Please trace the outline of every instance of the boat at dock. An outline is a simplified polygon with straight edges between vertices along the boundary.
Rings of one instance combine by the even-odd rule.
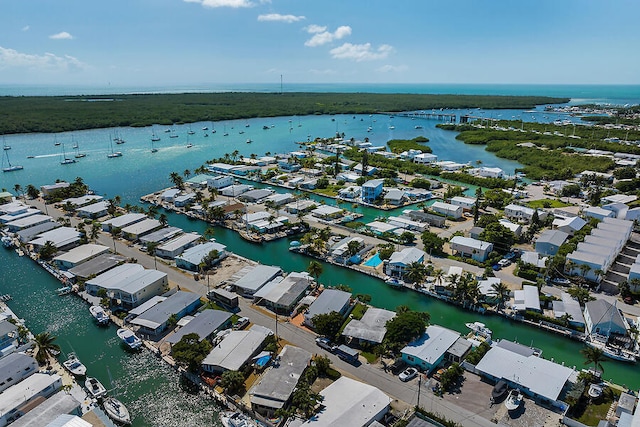
[[[220,415],[220,419],[224,427],[258,427],[258,424],[252,420],[244,414],[240,412],[222,412]]]
[[[125,328],[121,328],[117,330],[117,335],[129,349],[134,350],[138,350],[142,345],[142,341],[130,330]]]
[[[404,286],[404,281],[401,280],[397,278],[389,277],[389,278],[385,280],[385,283],[390,286],[396,288],[403,288]]]
[[[512,389],[506,399],[504,403],[508,411],[514,411],[518,409],[522,403],[523,397],[522,393],[517,389]]]
[[[592,336],[588,336],[585,341],[585,344],[593,348],[597,348],[603,351],[604,356],[614,360],[631,363],[635,363],[637,360],[637,356],[634,352],[621,348],[617,347],[613,347],[604,342],[597,339]]]
[[[13,238],[12,238],[9,236],[2,236],[1,241],[2,244],[4,248],[10,249],[14,247],[14,245]]]
[[[56,291],[59,296],[63,296],[72,293],[73,289],[71,286],[62,286],[64,287],[57,288]]]
[[[107,392],[106,388],[104,386],[100,381],[95,378],[91,377],[87,377],[85,382],[85,386],[89,393],[91,397],[96,399],[100,399],[105,396],[106,396]]]
[[[0,301],[5,302],[10,301],[12,298],[13,297],[9,294],[2,294],[4,295],[0,295]]]
[[[125,405],[114,397],[107,397],[103,403],[103,407],[107,416],[116,422],[127,425],[131,424],[131,419],[130,414],[128,410]]]
[[[94,305],[89,308],[89,310],[91,314],[99,325],[107,325],[110,321],[109,317],[106,312],[101,306],[97,305]]]
[[[74,375],[78,376],[82,376],[86,375],[86,369],[85,365],[80,362],[75,353],[71,352],[69,355],[67,360],[62,363],[67,370]]]
[[[477,322],[467,323],[464,325],[474,333],[485,338],[491,338],[492,333],[491,329],[487,328],[485,324],[480,322],[475,321]]]

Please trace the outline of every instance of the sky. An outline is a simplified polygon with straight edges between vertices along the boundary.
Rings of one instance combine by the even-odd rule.
[[[279,85],[281,76],[286,83],[429,83],[514,84],[640,84],[640,1],[634,0],[438,0],[95,0],[0,0],[0,84],[120,85],[127,86],[268,83]]]

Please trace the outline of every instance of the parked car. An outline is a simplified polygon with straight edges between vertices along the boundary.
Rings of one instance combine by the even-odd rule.
[[[328,351],[333,352],[335,351],[336,347],[337,346],[333,345],[329,339],[324,337],[319,337],[314,341],[316,341],[316,345]]]
[[[401,381],[406,382],[412,379],[418,375],[418,371],[417,369],[413,367],[409,367],[400,373],[398,377]]]
[[[504,258],[499,261],[498,260],[498,265],[502,267],[506,267],[510,265],[511,263],[512,262],[508,259]]]
[[[552,280],[549,281],[554,284],[566,286],[571,284],[570,280],[569,280],[565,278],[558,277],[550,279]]]
[[[233,329],[236,330],[240,330],[244,328],[250,323],[250,319],[246,317],[240,317],[233,325]]]

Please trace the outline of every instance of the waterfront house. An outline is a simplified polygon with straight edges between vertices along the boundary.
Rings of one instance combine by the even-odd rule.
[[[67,182],[63,181],[52,184],[40,186],[40,190],[44,198],[46,198],[51,195],[51,194],[57,190],[65,188],[67,188],[71,185]]]
[[[319,393],[323,397],[319,412],[300,426],[306,427],[369,426],[382,419],[389,410],[392,399],[376,387],[342,376]]]
[[[20,218],[9,222],[5,224],[9,232],[14,233],[45,223],[52,222],[53,218],[50,216],[42,214],[35,214],[30,216]]]
[[[186,193],[175,197],[173,203],[175,207],[184,207],[188,205],[193,203],[195,200],[195,193]]]
[[[408,187],[403,189],[406,193],[407,197],[413,201],[426,200],[430,200],[433,196],[431,191],[421,188],[414,188]]]
[[[378,221],[373,221],[364,225],[373,233],[377,235],[381,235],[385,233],[389,233],[393,232],[402,226],[395,225],[390,223]]]
[[[257,265],[243,268],[231,277],[229,281],[235,288],[237,293],[248,297],[252,296],[261,288],[266,284],[282,273],[281,267],[273,266]]]
[[[361,237],[353,236],[351,237],[346,237],[342,239],[333,245],[330,249],[330,253],[336,262],[341,263],[347,263],[351,257],[356,255],[348,252],[350,242],[356,242],[358,251],[364,247],[364,239]]]
[[[8,388],[30,376],[38,372],[39,368],[38,364],[34,358],[24,353],[12,353],[4,357],[0,358],[0,393],[4,392]]]
[[[269,196],[274,192],[268,189],[256,189],[254,190],[250,190],[238,196],[239,200],[251,203],[256,203]]]
[[[70,227],[60,227],[40,234],[34,239],[29,242],[37,253],[47,242],[51,242],[57,249],[62,251],[71,249],[79,244],[81,233],[74,228]]]
[[[539,293],[537,286],[523,285],[522,290],[514,290],[514,302],[512,308],[517,311],[531,311],[542,312],[540,304]]]
[[[504,209],[505,216],[510,220],[514,220],[518,222],[523,222],[527,223],[531,222],[535,212],[537,211],[540,220],[544,220],[547,216],[547,212],[539,209],[534,209],[527,207],[519,205],[513,204],[508,204]]]
[[[216,176],[211,176],[207,178],[207,188],[221,189],[233,185],[233,177],[225,175],[218,175]]]
[[[101,254],[68,270],[68,273],[72,274],[76,278],[84,281],[91,277],[95,277],[125,262],[126,258],[119,255],[108,253]]]
[[[343,209],[333,206],[325,205],[321,205],[316,208],[310,212],[312,216],[326,220],[335,219],[343,215]]]
[[[569,314],[568,322],[575,327],[585,327],[585,320],[579,302],[566,292],[561,292],[561,301],[553,301],[553,311],[555,319],[560,319]]]
[[[534,251],[523,251],[521,254],[520,259],[523,264],[528,264],[534,266],[538,268],[545,268],[547,260],[550,258],[548,257],[541,257],[539,253]]]
[[[207,188],[208,183],[210,179],[215,178],[211,175],[205,174],[198,174],[184,181],[185,185],[193,189],[202,189]]]
[[[411,219],[416,221],[421,222],[437,227],[444,227],[446,221],[444,217],[430,213],[425,212],[421,210],[405,210],[402,214],[407,216]]]
[[[263,305],[278,314],[291,315],[293,310],[298,302],[302,299],[313,282],[308,273],[304,272],[300,273],[296,272],[292,272],[282,279],[277,277],[267,283],[254,293],[253,297],[256,304]]]
[[[445,355],[449,349],[454,345],[460,336],[459,333],[443,327],[435,325],[429,325],[423,335],[417,339],[411,342],[401,350],[402,359],[406,364],[416,367],[422,371],[428,373],[435,369],[445,359]]]
[[[224,163],[213,163],[208,165],[207,164],[207,169],[212,172],[217,173],[229,174],[239,167],[240,166]]]
[[[141,221],[147,218],[145,214],[141,213],[128,213],[123,215],[114,217],[110,219],[106,220],[101,223],[103,232],[109,232],[113,229],[121,229],[128,226]]]
[[[180,194],[181,190],[176,188],[171,188],[166,190],[160,195],[160,197],[161,201],[173,204],[175,198]]]
[[[366,168],[366,173],[363,175],[367,176],[371,176],[375,174],[378,170],[376,167],[369,165]],[[362,176],[362,165],[363,164],[359,163],[354,166],[352,170],[359,175]]]
[[[251,406],[252,410],[266,417],[274,417],[277,410],[286,408],[302,374],[309,365],[312,357],[311,353],[303,349],[289,345],[285,345],[277,357],[278,363],[271,365],[260,379],[249,391]]]
[[[261,173],[261,169],[259,166],[255,165],[250,165],[252,166],[239,166],[233,169],[232,173],[239,176],[247,176],[253,174],[259,174]]]
[[[485,279],[478,281],[478,292],[479,290],[478,302],[481,302],[492,305],[497,304],[498,298],[493,287],[501,283],[501,279],[497,277],[488,277]]]
[[[333,312],[337,312],[344,317],[350,309],[351,293],[335,289],[325,289],[315,300],[309,307],[304,314],[304,324],[314,329],[313,321],[313,317],[317,315],[326,314]]]
[[[379,308],[369,307],[360,320],[355,319],[351,319],[344,329],[342,335],[352,340],[356,340],[360,345],[365,344],[381,344],[386,334],[386,326],[387,322],[395,317],[395,312]]]
[[[108,213],[108,209],[111,204],[107,201],[101,201],[94,203],[80,207],[75,210],[78,216],[82,218],[97,219],[106,216]]]
[[[468,173],[485,178],[498,178],[502,179],[505,177],[504,172],[501,168],[495,167],[482,167],[478,168],[472,169]]]
[[[198,233],[186,233],[176,237],[157,247],[154,253],[161,258],[172,259],[183,253],[184,250],[189,248],[195,244],[201,237]]]
[[[373,203],[382,195],[384,179],[373,179],[362,184],[361,189],[361,197],[363,202],[368,203]]]
[[[83,196],[64,199],[58,204],[63,207],[66,205],[69,205],[75,209],[81,207],[94,203],[98,202],[104,199],[104,197],[97,195],[88,194]]]
[[[603,220],[604,218],[611,217],[615,217],[615,212],[611,210],[604,209],[598,206],[591,206],[584,209],[583,212],[585,218],[594,218],[599,220]]]
[[[0,213],[8,215],[18,215],[25,212],[32,207],[25,204],[21,201],[14,201],[4,204],[0,204]]]
[[[447,203],[437,201],[432,205],[430,207],[431,210],[435,212],[450,218],[457,219],[461,218],[463,214],[463,207],[458,205],[454,205]]]
[[[201,366],[203,370],[210,373],[221,374],[229,370],[238,371],[261,350],[266,339],[273,332],[268,329],[254,324],[249,330],[245,330],[231,331],[222,341],[217,344],[203,360]]]
[[[295,172],[301,169],[302,166],[298,163],[295,162],[293,158],[289,157],[284,159],[279,159],[277,163],[279,169],[286,172]]]
[[[571,237],[577,231],[581,230],[587,222],[579,216],[575,216],[573,217],[557,217],[554,219],[552,224],[553,228],[566,233]]]
[[[170,335],[165,341],[171,345],[178,343],[184,336],[193,333],[198,334],[199,341],[212,339],[215,333],[221,330],[230,328],[232,323],[231,320],[232,314],[226,311],[210,309],[205,309],[194,316],[186,325],[181,327],[178,331]]]
[[[359,186],[349,186],[338,190],[338,198],[344,199],[350,201],[351,201],[355,200],[359,198],[361,194],[361,187]]]
[[[148,218],[138,222],[134,223],[123,228],[122,229],[122,236],[126,239],[132,241],[137,241],[141,237],[152,232],[157,230],[163,227],[159,221],[155,219]]]
[[[258,220],[249,223],[249,227],[259,233],[275,233],[281,230],[284,226],[289,220],[289,218],[285,216],[280,216],[276,218],[270,216],[266,219]]]
[[[19,239],[21,243],[25,243],[30,241],[34,239],[40,235],[46,232],[60,227],[61,225],[58,223],[53,221],[49,221],[36,226],[30,227],[14,234]]]
[[[385,203],[390,205],[399,206],[405,203],[408,199],[406,192],[404,190],[395,188],[390,188],[392,189],[387,190],[385,194],[383,199]]]
[[[536,240],[535,245],[535,250],[539,253],[545,255],[555,255],[562,244],[566,241],[569,236],[568,234],[562,231],[558,230],[544,230]]]
[[[276,206],[281,206],[286,204],[294,200],[293,194],[289,193],[274,193],[263,200],[265,204],[268,203],[272,203]]]
[[[593,334],[608,337],[612,335],[626,335],[628,330],[628,324],[616,306],[602,299],[587,302],[584,309],[585,331],[586,334]]]
[[[226,246],[214,241],[202,243],[191,247],[187,249],[180,255],[175,257],[176,267],[192,271],[198,271],[203,260],[214,251],[217,251],[217,257],[211,262],[217,263],[228,256],[226,250]]]
[[[0,224],[6,224],[12,221],[24,218],[41,213],[40,209],[30,208],[23,209],[25,210],[20,210],[20,212],[1,215],[0,218]]]
[[[93,258],[99,255],[109,252],[109,248],[106,246],[95,244],[86,244],[74,248],[63,254],[56,256],[53,260],[54,264],[61,270],[68,270]]]
[[[318,180],[316,179],[307,179],[309,180],[305,180],[299,183],[299,187],[303,189],[312,190],[316,188]]]
[[[436,155],[429,153],[422,153],[413,157],[413,162],[419,164],[429,164],[437,162],[438,158],[437,155]]]
[[[354,183],[362,176],[358,174],[350,172],[343,172],[339,174],[336,177],[337,180],[341,180],[350,183]]]
[[[182,291],[177,291],[165,300],[155,305],[132,320],[131,324],[138,326],[140,333],[150,335],[157,335],[164,331],[169,325],[170,319],[175,316],[175,320],[179,320],[185,316],[192,313],[201,305],[200,296],[194,293]]]
[[[140,243],[146,247],[150,244],[159,244],[169,240],[183,233],[183,230],[177,227],[168,226],[145,235],[139,239]]]
[[[462,236],[455,236],[448,242],[453,253],[463,257],[469,257],[479,262],[484,262],[493,249],[493,244],[484,241]]]
[[[222,190],[220,193],[224,196],[231,197],[236,197],[245,193],[249,191],[253,188],[251,185],[241,184],[235,184],[224,188]]]
[[[418,232],[422,232],[428,229],[428,225],[425,223],[412,220],[406,216],[403,215],[399,216],[389,216],[387,219],[387,223],[391,225],[399,227],[406,230]]]
[[[15,351],[18,346],[18,330],[17,326],[7,320],[0,320],[0,358]]]
[[[389,259],[385,261],[385,274],[392,277],[403,277],[407,268],[410,264],[415,262],[422,263],[424,262],[425,252],[414,247],[410,247],[399,251],[394,252]]]
[[[476,198],[473,198],[458,196],[451,198],[449,203],[452,205],[456,206],[460,206],[462,207],[464,211],[472,211],[476,203]]]
[[[550,404],[555,407],[563,408],[567,405],[560,401],[564,391],[570,388],[572,383],[577,381],[577,373],[572,369],[542,358],[537,355],[534,350],[522,345],[501,340],[499,344],[492,347],[475,367],[481,376],[495,383],[501,380],[506,381],[509,387],[518,389],[526,395],[542,403]]]
[[[3,392],[0,401],[0,426],[4,426],[21,417],[27,412],[37,399],[45,399],[57,392],[62,386],[62,378],[57,374],[35,373],[22,381],[10,387]]]

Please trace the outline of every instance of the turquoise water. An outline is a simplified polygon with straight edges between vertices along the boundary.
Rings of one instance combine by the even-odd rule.
[[[376,267],[382,263],[382,261],[379,256],[379,253],[376,253],[375,255],[370,258],[364,263],[363,264],[364,266],[373,267],[375,268]]]

